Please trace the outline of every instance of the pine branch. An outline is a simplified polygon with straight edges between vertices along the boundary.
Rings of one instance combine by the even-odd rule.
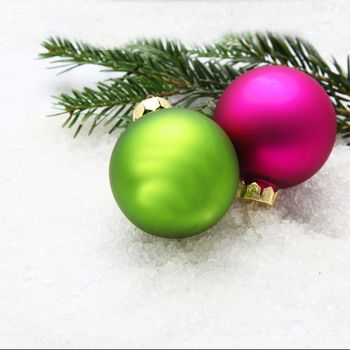
[[[78,125],[76,135],[88,120],[92,120],[91,133],[97,125],[109,125],[111,133],[115,128],[126,126],[130,120],[131,113],[134,106],[148,95],[176,97],[174,105],[200,110],[210,116],[221,93],[232,80],[244,72],[259,66],[273,64],[290,66],[305,72],[316,78],[329,94],[337,113],[338,130],[345,138],[350,138],[350,57],[346,70],[334,58],[330,61],[325,60],[311,44],[300,38],[268,33],[229,34],[220,42],[202,47],[188,47],[178,41],[146,40],[138,41],[120,48],[108,49],[97,48],[88,44],[60,38],[50,38],[42,44],[46,51],[39,55],[43,58],[56,58],[52,62],[55,68],[61,68],[65,71],[87,64],[98,65],[105,69],[122,73],[120,78],[98,83],[94,89],[85,88],[81,91],[74,90],[70,95],[62,94],[56,98],[56,107],[69,116],[63,126],[71,127]]]
[[[338,130],[347,138],[350,131],[350,60],[348,56],[348,69],[346,72],[334,58],[328,63],[311,44],[304,40],[297,37],[283,36],[273,33],[259,34],[261,33],[252,34],[248,33],[243,35],[229,35],[220,43],[206,47],[201,50],[202,55],[211,57],[215,55],[232,60],[233,62],[250,65],[251,68],[268,64],[280,65],[284,65],[296,68],[309,74],[315,78],[326,90],[333,102],[337,115]]]
[[[136,70],[143,65],[143,58],[139,55],[135,55],[128,51],[117,49],[108,49],[98,48],[89,44],[77,41],[74,42],[64,38],[54,37],[50,37],[41,44],[47,50],[39,55],[40,58],[56,58],[56,60],[52,60],[53,68],[74,68],[81,65],[90,64],[101,66],[113,71],[132,72]]]
[[[72,43],[66,39],[56,39],[52,38],[42,44],[48,51],[39,56],[45,58],[60,57],[53,62],[57,68],[61,68],[63,62],[70,68],[74,68],[78,64],[94,64],[110,68],[116,71],[124,73],[122,77],[98,83],[94,89],[85,87],[82,91],[73,90],[70,95],[62,94],[56,98],[56,107],[62,114],[67,113],[68,117],[62,126],[72,127],[78,124],[75,135],[79,133],[85,123],[92,119],[92,125],[89,134],[99,125],[113,125],[109,132],[113,131],[118,127],[125,127],[130,121],[133,108],[148,95],[156,95],[166,97],[176,96],[177,99],[174,104],[181,107],[198,109],[211,116],[216,101],[225,87],[236,77],[242,73],[242,69],[236,69],[229,64],[222,64],[214,60],[203,61],[185,49],[182,45],[175,42],[145,41],[129,45],[122,49],[102,50],[83,43]]]

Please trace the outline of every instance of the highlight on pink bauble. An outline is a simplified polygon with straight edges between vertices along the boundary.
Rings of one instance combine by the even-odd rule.
[[[247,183],[257,182],[261,188],[272,187],[275,191],[281,188],[287,188],[301,183],[313,176],[322,166],[329,156],[335,142],[336,134],[336,117],[334,108],[331,101],[323,87],[313,78],[307,74],[293,68],[282,66],[264,66],[252,70],[235,79],[226,89],[219,100],[214,115],[214,120],[224,129],[231,139],[235,147],[239,159],[241,178]]]

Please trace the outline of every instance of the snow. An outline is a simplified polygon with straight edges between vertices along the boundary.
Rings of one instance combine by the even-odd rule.
[[[39,43],[49,35],[60,34],[104,44],[118,44],[137,37],[179,37],[189,42],[210,41],[229,31],[268,29],[303,35],[323,51],[341,59],[345,58],[350,29],[347,25],[350,3],[346,1],[186,1],[149,1],[14,1],[2,0],[0,17],[0,69],[2,81],[0,92],[0,347],[52,348],[213,347],[331,348],[348,347],[350,342],[350,222],[350,149],[339,139],[329,160],[321,171],[305,184],[281,192],[275,209],[257,208],[237,201],[223,220],[207,233],[181,241],[160,239],[141,232],[130,224],[115,205],[108,184],[108,161],[118,134],[108,135],[101,130],[89,137],[84,134],[73,140],[71,130],[60,129],[60,118],[44,118],[51,111],[51,94],[89,84],[101,76],[96,70],[87,68],[61,76],[45,69],[47,62],[34,59],[40,50]]]

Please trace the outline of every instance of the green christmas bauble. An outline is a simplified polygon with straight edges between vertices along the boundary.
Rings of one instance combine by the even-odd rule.
[[[238,164],[236,154],[231,142],[222,129],[210,119],[200,113],[188,110],[174,108],[159,110],[148,114],[129,126],[119,139],[113,151],[110,162],[110,182],[113,194],[118,205],[129,220],[142,230],[155,235],[168,238],[180,238],[194,235],[206,230],[219,221],[229,208],[235,197],[239,179]]]

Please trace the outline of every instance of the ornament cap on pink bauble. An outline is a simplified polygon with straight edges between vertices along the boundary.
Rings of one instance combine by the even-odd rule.
[[[336,134],[336,116],[332,102],[323,87],[313,78],[307,74],[293,68],[282,66],[264,66],[245,73],[233,81],[225,90],[219,100],[214,115],[214,119],[226,132],[234,144],[239,160],[241,176],[245,183],[257,182],[261,188],[272,187],[275,191],[281,188],[287,188],[301,183],[313,176],[322,166],[329,156],[335,142]]]

